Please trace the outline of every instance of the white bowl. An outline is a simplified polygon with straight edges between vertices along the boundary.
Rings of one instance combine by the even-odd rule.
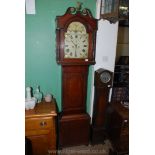
[[[33,109],[34,109],[34,108],[36,104],[36,99],[37,98],[33,97],[30,99],[26,99],[25,102],[25,108],[26,110]]]
[[[36,102],[36,100],[33,96],[32,98],[29,103],[30,103],[29,107],[30,109],[34,109]]]
[[[25,109],[27,110],[31,109],[29,107],[29,101],[25,100]]]
[[[45,97],[45,101],[47,102],[51,102],[52,100],[52,95],[51,94],[47,94]]]

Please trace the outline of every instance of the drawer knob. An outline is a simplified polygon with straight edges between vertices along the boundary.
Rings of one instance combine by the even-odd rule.
[[[40,126],[44,127],[45,125],[46,127],[47,123],[43,121],[43,122],[40,123]]]
[[[124,123],[127,123],[128,121],[129,120],[124,120]]]

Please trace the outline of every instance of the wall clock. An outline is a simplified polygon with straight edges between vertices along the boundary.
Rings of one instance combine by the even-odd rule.
[[[92,127],[91,139],[93,144],[104,142],[105,138],[105,125],[106,121],[105,116],[106,110],[108,103],[109,95],[109,91],[111,87],[113,78],[113,73],[109,71],[102,68],[101,68],[95,71],[95,79],[94,83],[95,87],[94,102],[93,110]]]
[[[97,21],[98,20],[94,19],[90,11],[86,9],[81,10],[81,7],[73,8],[75,7],[69,7],[66,12],[63,16],[57,16],[56,19],[57,28],[56,29],[56,42],[57,48],[56,52],[57,58],[57,63],[62,65],[62,112],[60,113],[59,126],[59,147],[73,146],[74,145],[89,144],[90,117],[86,112],[86,105],[87,87],[88,69],[89,65],[93,65],[95,62],[95,51],[96,41]]]

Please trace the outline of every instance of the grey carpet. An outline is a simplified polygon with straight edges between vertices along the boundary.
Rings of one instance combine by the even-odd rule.
[[[109,153],[109,149],[112,148],[111,144],[109,140],[107,140],[106,139],[105,144],[91,145],[86,146],[84,145],[71,147],[63,148],[63,149],[58,151],[58,155],[108,155]]]

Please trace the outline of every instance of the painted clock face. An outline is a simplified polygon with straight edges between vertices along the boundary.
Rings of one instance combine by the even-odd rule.
[[[64,49],[64,58],[77,58],[84,59],[88,58],[88,45],[89,47],[88,38],[88,32],[87,34],[85,26],[82,23],[78,22],[73,22],[68,26],[67,31],[65,34]]]
[[[104,83],[108,83],[110,81],[111,77],[111,75],[107,72],[103,72],[100,76],[101,81]]]

